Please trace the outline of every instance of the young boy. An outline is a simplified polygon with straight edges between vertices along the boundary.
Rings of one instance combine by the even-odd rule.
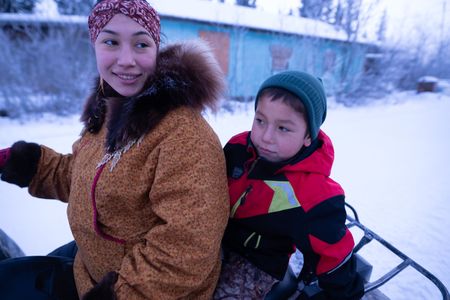
[[[329,177],[334,157],[334,150],[330,139],[320,128],[326,117],[326,97],[321,80],[306,73],[294,71],[287,71],[268,78],[261,86],[256,96],[255,115],[251,132],[244,132],[233,137],[224,148],[227,164],[227,170],[231,209],[230,217],[223,241],[224,259],[221,276],[213,299],[263,299],[274,283],[283,278],[287,270],[290,256],[296,248],[303,253],[304,260],[302,275],[316,275],[325,299],[360,299],[363,294],[363,282],[355,270],[355,263],[352,251],[354,244],[353,238],[345,223],[344,192],[340,185]]]

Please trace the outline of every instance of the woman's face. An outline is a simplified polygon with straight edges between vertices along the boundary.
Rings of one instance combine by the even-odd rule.
[[[100,32],[96,40],[94,45],[98,71],[102,79],[106,81],[114,90],[123,96],[128,97],[136,95],[141,92],[148,77],[154,72],[156,64],[156,60],[158,49],[150,34],[146,29],[130,18],[122,14],[116,14]]]

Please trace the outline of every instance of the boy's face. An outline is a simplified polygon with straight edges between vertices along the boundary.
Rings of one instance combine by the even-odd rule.
[[[286,103],[280,100],[273,100],[263,95],[258,102],[252,127],[251,138],[252,142],[256,148],[259,155],[271,162],[279,162],[293,157],[302,147],[311,145],[311,139],[308,132],[306,122],[302,114],[296,111]]]

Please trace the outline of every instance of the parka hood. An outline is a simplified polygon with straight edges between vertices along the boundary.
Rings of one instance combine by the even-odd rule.
[[[162,49],[158,55],[155,73],[149,78],[142,93],[132,97],[120,97],[105,81],[101,89],[100,78],[96,78],[95,89],[87,99],[81,119],[84,124],[84,132],[98,133],[105,122],[108,128],[106,146],[108,153],[124,147],[130,142],[138,139],[153,129],[169,111],[181,106],[187,106],[200,111],[208,107],[215,110],[225,93],[225,82],[223,74],[209,47],[205,42],[196,41],[173,44]]]

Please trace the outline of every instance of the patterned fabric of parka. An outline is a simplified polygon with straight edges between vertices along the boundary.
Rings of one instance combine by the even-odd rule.
[[[81,138],[74,144],[72,153],[63,155],[43,146],[37,172],[29,187],[30,193],[38,197],[58,199],[67,202],[69,223],[79,249],[75,259],[74,272],[78,292],[80,297],[95,285],[109,271],[117,271],[120,277],[114,287],[118,299],[210,299],[216,285],[220,269],[220,243],[228,217],[229,208],[224,158],[219,139],[202,116],[200,110],[185,102],[169,110],[149,132],[142,132],[140,140],[131,140],[119,155],[110,160],[105,160],[107,135],[118,136],[109,131],[121,126],[122,137],[126,139],[135,115],[139,115],[141,123],[146,120],[145,109],[153,110],[151,102],[156,95],[153,91],[150,96],[128,102],[128,111],[121,117],[108,116],[98,132],[83,131]],[[161,55],[181,61],[180,68],[194,74],[201,80],[210,81],[210,68],[215,67],[209,59],[204,59],[206,49],[180,45]],[[204,95],[193,87],[185,90],[197,94],[187,96]],[[162,73],[178,73],[177,67],[169,72],[164,69]],[[106,112],[110,110],[110,103],[106,100]],[[111,120],[121,120],[118,124],[111,124]],[[172,100],[168,98],[159,100],[164,103]],[[199,69],[191,66],[190,61],[196,64]],[[137,102],[137,109],[131,106]]]

